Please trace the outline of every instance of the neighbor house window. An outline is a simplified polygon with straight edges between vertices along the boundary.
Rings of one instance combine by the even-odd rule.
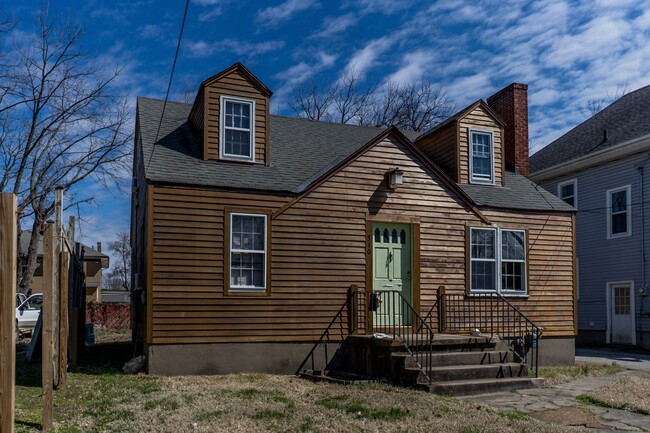
[[[558,186],[558,197],[560,198],[568,204],[576,208],[578,204],[577,199],[577,179],[572,179],[567,181],[559,183]]]
[[[470,151],[470,161],[471,179],[473,182],[486,183],[493,183],[493,136],[492,132],[473,130],[469,129]]]
[[[608,190],[607,193],[607,214],[608,238],[622,237],[631,235],[631,185]]]
[[[230,289],[251,290],[265,290],[266,288],[267,221],[267,215],[236,213],[231,213],[230,218]]]
[[[526,293],[526,241],[525,231],[519,230],[470,228],[470,291],[476,292]]]
[[[220,148],[222,157],[229,158],[254,161],[254,101],[250,100],[227,97],[221,96],[221,109]]]

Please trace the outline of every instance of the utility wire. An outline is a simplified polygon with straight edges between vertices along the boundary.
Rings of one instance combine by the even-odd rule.
[[[146,168],[148,169],[155,150],[159,135],[169,95],[175,69],[179,52],[180,47],[185,24],[190,0],[186,0],[186,4],[179,36],[176,50],[169,81],[165,98],[161,115],[158,126],[157,131],[150,156]]]

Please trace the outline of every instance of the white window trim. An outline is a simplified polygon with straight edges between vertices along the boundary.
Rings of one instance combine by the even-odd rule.
[[[493,131],[469,128],[468,131],[468,141],[469,163],[469,171],[470,183],[493,185],[495,184],[495,174],[494,170],[495,162],[495,156],[494,133]],[[475,178],[473,171],[473,150],[472,135],[473,133],[486,134],[490,136],[491,166],[491,170],[490,179],[480,178]]]
[[[267,288],[267,268],[268,264],[267,260],[268,242],[268,215],[264,214],[247,213],[239,212],[232,212],[229,216],[229,249],[227,258],[228,262],[228,273],[227,280],[229,291],[238,292],[266,292]],[[232,245],[232,238],[233,216],[241,216],[264,217],[264,250],[256,250],[234,249]],[[232,261],[232,253],[251,253],[264,254],[263,287],[231,285]]]
[[[613,239],[632,236],[632,210],[631,201],[632,203],[631,185],[629,184],[624,186],[607,190],[606,192],[607,212],[607,239]],[[611,228],[612,213],[611,210],[611,194],[617,192],[625,190],[626,192],[627,231],[622,233],[613,234]]]
[[[526,230],[520,229],[477,227],[470,227],[469,245],[469,249],[468,253],[469,257],[469,294],[494,293],[499,293],[505,296],[519,296],[524,297],[528,296],[528,282],[527,261],[528,257],[527,250],[527,241]],[[502,246],[501,233],[505,231],[523,233],[524,237],[524,260],[504,260],[507,262],[516,262],[523,263],[523,267],[522,271],[524,280],[523,281],[524,291],[508,290],[502,289]],[[472,261],[484,261],[495,262],[496,270],[496,291],[486,290],[472,290]],[[473,230],[491,230],[495,232],[495,259],[472,259],[471,254],[471,239]]]
[[[255,100],[251,99],[222,95],[220,97],[219,146],[220,159],[227,159],[239,161],[246,161],[255,162]],[[238,103],[245,103],[250,104],[251,108],[250,131],[250,136],[251,156],[247,157],[239,155],[225,153],[225,143],[223,139],[225,136],[225,101],[230,101]],[[242,130],[246,129],[232,128],[228,129]]]
[[[562,187],[567,186],[565,185],[573,184],[574,190],[574,208],[578,210],[578,185],[577,178],[574,178],[558,183],[557,190],[557,197],[558,197],[563,200],[562,196],[561,195],[561,191]]]
[[[634,280],[628,280],[624,281],[618,281],[606,282],[606,301],[607,321],[606,340],[606,344],[611,344],[612,324],[612,291],[615,286],[624,286],[626,285],[630,287],[630,307],[632,315],[633,324],[632,343],[635,347],[637,343],[636,329],[637,325],[636,320],[636,307],[635,302],[636,295],[634,285]]]

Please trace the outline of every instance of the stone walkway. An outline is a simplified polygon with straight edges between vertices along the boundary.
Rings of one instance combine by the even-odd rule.
[[[594,426],[590,423],[582,423],[588,431],[646,432],[650,432],[650,416],[643,415],[621,410],[605,408],[584,404],[576,400],[577,396],[591,391],[610,382],[622,377],[646,374],[646,371],[638,370],[627,370],[610,376],[581,378],[571,382],[547,388],[529,389],[483,395],[463,397],[463,399],[495,407],[503,410],[523,412],[533,416],[542,414],[546,411],[573,408],[585,409],[601,418]]]

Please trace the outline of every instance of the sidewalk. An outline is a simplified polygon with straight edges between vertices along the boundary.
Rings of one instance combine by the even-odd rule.
[[[547,388],[529,389],[474,396],[460,397],[466,400],[491,406],[506,411],[518,411],[540,419],[559,419],[558,424],[582,426],[589,431],[628,432],[650,432],[650,416],[643,415],[621,410],[605,408],[584,404],[576,400],[577,396],[591,391],[599,387],[622,377],[646,374],[643,370],[627,370],[611,376],[582,378],[571,382]]]

